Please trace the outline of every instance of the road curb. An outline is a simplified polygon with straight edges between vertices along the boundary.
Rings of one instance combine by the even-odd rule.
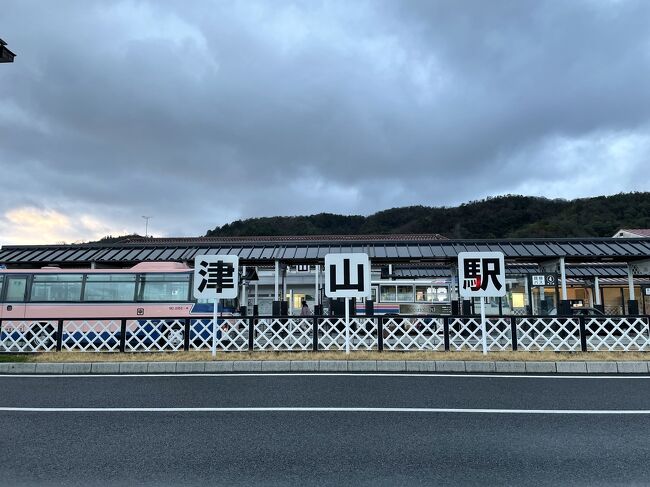
[[[336,372],[420,373],[515,374],[557,374],[586,375],[593,374],[648,375],[650,370],[650,361],[607,362],[599,361],[557,361],[452,361],[366,360],[258,361],[239,361],[182,362],[150,362],[22,363],[0,363],[0,375],[24,374],[49,375],[157,374],[244,373],[262,373],[291,372],[295,373]]]

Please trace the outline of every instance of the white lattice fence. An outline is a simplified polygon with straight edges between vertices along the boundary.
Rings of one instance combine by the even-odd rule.
[[[359,318],[350,318],[350,350],[372,350],[378,348],[377,332],[378,328],[376,318]],[[345,340],[346,334],[344,318],[325,318],[318,321],[318,350],[345,350]]]
[[[528,351],[576,351],[580,350],[579,318],[554,318],[546,317],[542,318],[532,317],[525,318],[517,318],[517,326],[518,348]]]
[[[254,350],[271,350],[306,351],[312,349],[313,331],[313,324],[312,319],[302,318],[266,318],[257,320],[255,327]]]
[[[465,350],[477,351],[482,350],[482,343],[481,322],[480,318],[471,318],[463,317],[461,318],[451,318],[449,326],[449,336],[450,350],[460,351]],[[501,351],[512,350],[512,342],[510,321],[508,318],[494,317],[486,318],[486,341],[488,350],[496,350]]]
[[[57,332],[58,323],[56,320],[44,321],[32,321],[26,320],[8,321],[10,320],[1,322],[0,329],[0,351],[7,352],[40,352],[56,350]]]
[[[117,320],[67,320],[63,322],[62,350],[71,351],[85,351],[118,352],[120,344],[120,335],[121,321]]]
[[[443,318],[410,317],[412,318],[392,318],[384,319],[383,324],[383,347],[387,350],[439,350],[444,349],[444,322]]]
[[[184,341],[184,319],[153,319],[127,320],[125,343],[125,351],[132,352],[144,352],[175,351],[182,350]]]
[[[248,320],[244,318],[218,318],[217,339],[217,350],[224,351],[248,351]],[[190,326],[190,350],[210,350],[212,346],[213,320],[208,318],[202,319],[192,319]]]
[[[602,350],[611,351],[621,350],[626,351],[646,351],[650,346],[650,328],[647,317],[589,317],[585,319],[585,327],[587,334],[587,350],[600,351]]]

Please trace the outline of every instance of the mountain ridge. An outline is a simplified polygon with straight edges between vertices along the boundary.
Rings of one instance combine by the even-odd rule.
[[[497,196],[453,206],[430,207],[421,205],[385,209],[367,216],[326,213],[311,215],[260,217],[238,220],[207,231],[205,237],[320,235],[437,234],[454,239],[480,238],[593,237],[609,237],[621,228],[650,228],[650,192],[634,192],[569,200],[517,195]]]

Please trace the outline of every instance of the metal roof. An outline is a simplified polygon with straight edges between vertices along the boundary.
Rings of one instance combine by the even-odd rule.
[[[616,233],[623,232],[631,233],[640,237],[646,237],[644,238],[650,237],[650,229],[644,228],[646,229],[621,229]]]
[[[434,235],[399,236],[391,235],[369,236],[323,236],[285,237],[190,238],[174,239],[144,239],[140,241],[105,244],[98,243],[77,245],[5,246],[0,249],[0,263],[10,266],[30,266],[39,267],[46,264],[55,264],[69,266],[88,266],[91,262],[108,266],[126,266],[145,261],[191,261],[197,254],[224,254],[239,255],[243,265],[267,265],[276,259],[294,263],[310,263],[321,262],[327,253],[358,252],[368,253],[373,263],[427,262],[452,263],[456,258],[458,253],[464,251],[501,251],[510,262],[537,263],[565,256],[567,262],[590,263],[608,261],[624,262],[650,258],[650,239],[638,238],[523,239],[459,240],[443,240]]]
[[[567,277],[578,278],[592,278],[596,276],[600,278],[627,278],[627,266],[623,265],[594,265],[575,264],[566,267],[566,273]],[[398,279],[419,278],[428,278],[451,277],[451,272],[449,267],[439,266],[432,266],[412,265],[408,266],[393,267],[393,277]],[[541,274],[544,272],[536,265],[509,264],[506,268],[506,274],[512,276],[534,274]]]
[[[336,235],[305,235],[283,236],[240,236],[218,237],[166,237],[160,238],[138,237],[126,237],[118,242],[123,244],[126,243],[144,244],[152,243],[157,245],[164,244],[207,244],[231,242],[237,243],[246,242],[278,242],[282,243],[291,242],[327,242],[350,241],[361,241],[365,242],[378,241],[418,241],[447,240],[447,238],[439,234],[393,234],[343,235],[340,234]]]

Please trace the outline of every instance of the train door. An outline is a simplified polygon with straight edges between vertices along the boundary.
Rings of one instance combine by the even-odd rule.
[[[0,317],[4,320],[21,320],[25,318],[28,275],[19,275],[15,274],[9,275],[5,274],[2,293],[2,309]]]

